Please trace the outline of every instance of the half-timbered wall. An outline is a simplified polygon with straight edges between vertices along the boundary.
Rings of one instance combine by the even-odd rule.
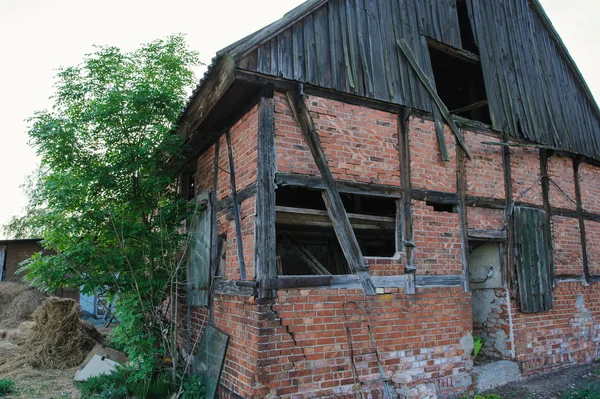
[[[366,258],[378,295],[365,296],[360,286],[284,289],[276,291],[276,299],[259,301],[255,295],[214,292],[211,309],[193,308],[191,314],[192,329],[200,332],[212,312],[213,325],[232,335],[221,382],[220,397],[258,398],[262,397],[301,398],[351,395],[354,382],[342,306],[354,300],[367,310],[377,349],[386,375],[393,378],[392,386],[408,394],[419,389],[435,392],[442,397],[465,391],[472,382],[469,374],[473,364],[469,355],[473,323],[471,316],[471,294],[462,287],[464,245],[461,238],[456,151],[452,134],[445,132],[451,160],[445,163],[440,157],[433,119],[417,114],[408,119],[415,263],[417,280],[416,294],[406,293],[406,255],[403,251],[390,258]],[[569,204],[576,200],[573,159],[553,155],[548,160],[549,177],[562,189],[550,187],[550,205],[554,207],[552,232],[555,269],[554,309],[540,314],[522,314],[514,292],[503,287],[493,290],[500,310],[497,326],[488,325],[489,334],[505,333],[498,340],[497,357],[518,361],[525,375],[591,359],[598,347],[597,326],[600,322],[597,283],[583,284],[584,262],[577,209]],[[306,102],[336,181],[386,187],[400,197],[401,179],[397,114],[315,96],[306,96]],[[467,229],[506,232],[504,171],[501,141],[491,132],[466,131],[466,140],[474,157],[466,162]],[[255,107],[231,129],[236,181],[238,185],[246,266],[249,280],[254,280],[256,164],[257,120]],[[277,174],[300,176],[320,176],[284,93],[274,92],[274,115]],[[226,237],[223,278],[228,281],[240,279],[234,218],[231,209],[231,192],[226,140],[223,135],[219,141],[218,196],[218,234]],[[521,205],[544,208],[539,150],[510,147],[513,198]],[[590,275],[600,274],[600,223],[585,219]],[[214,183],[214,145],[199,157],[196,175],[196,192],[211,190]],[[587,210],[593,211],[597,186],[596,167],[581,163],[579,171],[582,198]],[[365,378],[379,376],[373,355],[359,352],[354,357],[359,374]],[[451,286],[434,286],[426,281],[453,281]],[[373,382],[365,388],[381,393],[381,386]],[[356,339],[364,352],[364,335]]]

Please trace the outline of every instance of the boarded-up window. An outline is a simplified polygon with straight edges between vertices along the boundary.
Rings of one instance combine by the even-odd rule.
[[[196,199],[196,211],[192,219],[191,226],[192,236],[189,251],[189,258],[187,270],[188,286],[188,303],[194,306],[208,306],[209,290],[211,280],[210,275],[210,244],[211,218],[210,203],[208,194],[204,193],[199,195]]]
[[[520,303],[522,312],[532,313],[550,310],[553,308],[552,293],[552,283],[551,256],[546,223],[546,216],[545,211],[526,207],[516,207],[514,212],[515,222],[515,233],[516,263],[519,286]]]

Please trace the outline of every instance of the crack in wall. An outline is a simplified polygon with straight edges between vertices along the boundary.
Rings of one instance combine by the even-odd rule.
[[[285,325],[283,324],[283,320],[280,316],[278,312],[274,309],[274,303],[271,303],[269,306],[270,311],[274,314],[276,318],[279,322],[279,325],[284,328],[285,328],[286,333],[290,336],[293,342],[295,347],[300,349],[302,352],[302,356],[303,354],[304,361],[308,361],[307,356],[306,354],[303,346],[299,345],[296,339],[295,335],[296,334],[291,331],[290,330],[290,326]],[[296,363],[292,362],[293,367],[296,367]]]

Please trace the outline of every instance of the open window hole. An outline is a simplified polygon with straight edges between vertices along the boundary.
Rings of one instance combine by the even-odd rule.
[[[276,199],[277,219],[276,217],[277,245],[280,275],[348,274],[348,266],[340,246],[322,196],[322,191],[295,187],[282,187],[277,190]],[[342,193],[341,198],[363,255],[369,257],[393,257],[396,251],[396,199],[362,195]]]
[[[449,204],[435,203],[427,200],[426,205],[433,208],[433,211],[438,212],[452,213],[456,213],[457,211],[457,206],[453,204]]]

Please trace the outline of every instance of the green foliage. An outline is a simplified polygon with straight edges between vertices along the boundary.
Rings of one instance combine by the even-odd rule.
[[[184,265],[182,258],[186,237],[179,228],[190,212],[187,202],[180,198],[174,188],[175,175],[183,146],[181,139],[170,132],[186,100],[186,91],[195,81],[191,68],[197,64],[197,54],[188,49],[182,36],[176,35],[144,45],[132,52],[124,52],[114,47],[99,47],[79,65],[60,69],[56,79],[53,109],[37,112],[30,120],[30,142],[41,159],[41,167],[29,184],[29,203],[26,216],[12,221],[8,227],[15,236],[32,235],[43,237],[44,253],[35,254],[24,267],[33,284],[49,290],[66,287],[82,287],[85,293],[102,293],[115,300],[121,324],[116,332],[115,340],[130,357],[134,370],[127,377],[129,383],[147,387],[166,356],[175,359],[175,326],[168,322],[168,314],[160,310],[164,299],[171,297],[183,277]]]
[[[181,399],[200,399],[204,398],[204,391],[205,391],[203,382],[202,378],[198,377],[191,376],[187,376],[184,380],[183,385],[184,390],[182,394]]]
[[[105,374],[91,378],[86,381],[79,384],[82,399],[127,399],[127,387],[126,378],[124,374],[120,372],[116,372],[111,374]]]
[[[5,397],[12,393],[13,393],[15,385],[14,381],[5,379],[0,379],[0,397]]]
[[[182,393],[180,398],[185,399],[202,399],[204,394],[204,387],[201,378],[187,375],[182,378],[178,378],[174,384],[169,373],[164,373],[156,375],[148,385],[141,385],[127,381],[131,371],[126,368],[123,368],[114,373],[97,376],[91,378],[87,381],[79,384],[82,399],[125,399],[132,397],[150,399],[163,399],[170,396],[182,386]]]
[[[577,389],[573,388],[568,392],[562,395],[563,399],[600,399],[600,383],[593,383],[583,388]]]
[[[500,396],[496,394],[487,394],[483,395],[477,394],[474,396],[469,397],[467,396],[463,396],[460,398],[458,399],[502,399],[501,396]]]

